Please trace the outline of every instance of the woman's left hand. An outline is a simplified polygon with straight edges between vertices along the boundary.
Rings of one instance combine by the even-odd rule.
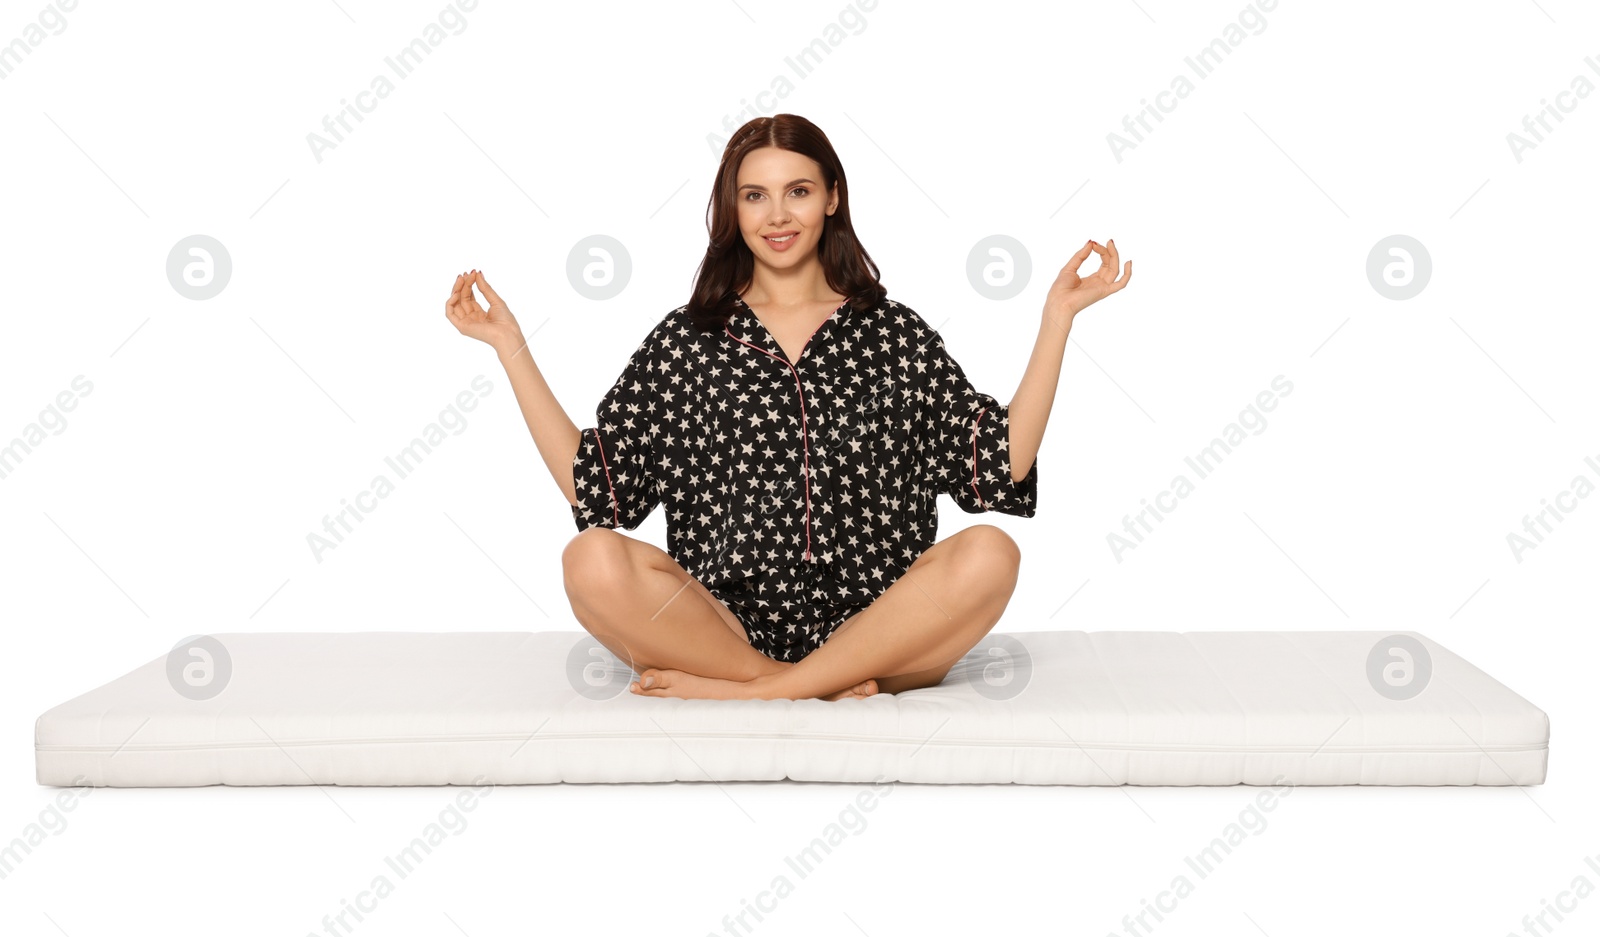
[[[1048,292],[1045,307],[1047,315],[1068,325],[1074,316],[1088,306],[1126,286],[1131,279],[1131,260],[1126,263],[1121,279],[1117,279],[1120,257],[1112,239],[1104,247],[1091,239],[1063,267]],[[1100,267],[1086,277],[1080,278],[1077,271],[1087,259],[1092,250],[1100,255]]]

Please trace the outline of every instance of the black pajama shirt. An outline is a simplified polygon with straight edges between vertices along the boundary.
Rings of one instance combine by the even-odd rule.
[[[865,313],[843,304],[818,327],[795,363],[741,299],[722,332],[701,333],[682,306],[665,316],[639,345],[597,408],[595,427],[585,428],[574,464],[576,527],[636,528],[659,504],[667,514],[667,553],[740,617],[752,645],[776,660],[797,661],[821,644],[840,623],[878,598],[936,538],[938,494],[948,494],[964,512],[1034,516],[1038,459],[1020,484],[1011,480],[1007,406],[974,388],[935,330],[913,309],[887,298]]]

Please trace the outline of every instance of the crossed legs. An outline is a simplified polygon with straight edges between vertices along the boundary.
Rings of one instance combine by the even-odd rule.
[[[750,645],[745,630],[735,614],[661,549],[608,528],[591,528],[576,535],[563,552],[564,585],[577,619],[600,643],[635,670],[670,668],[721,679],[743,681],[792,666],[791,662],[776,662]],[[867,681],[823,696],[831,700],[876,694],[877,684]]]
[[[744,681],[789,666],[771,659],[750,645],[743,627],[731,611],[662,549],[609,528],[594,527],[581,532],[570,541],[563,552],[564,587],[577,619],[599,642],[636,671],[652,668],[682,669],[709,677]]]
[[[980,523],[932,545],[876,601],[841,624],[830,637],[796,664],[774,661],[750,646],[736,617],[665,552],[605,527],[582,531],[563,554],[567,593],[579,620],[599,641],[642,675],[630,689],[642,695],[700,698],[840,698],[938,685],[953,665],[999,621],[1016,585],[1021,553],[1013,540],[998,527]]]

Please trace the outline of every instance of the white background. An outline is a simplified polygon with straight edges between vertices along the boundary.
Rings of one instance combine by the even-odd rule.
[[[0,214],[0,442],[21,434],[81,374],[94,389],[0,484],[4,720],[0,727],[0,843],[22,833],[57,793],[34,783],[32,730],[39,713],[156,657],[187,634],[237,631],[578,629],[561,589],[559,554],[577,528],[529,438],[494,352],[451,328],[442,305],[457,272],[482,267],[531,335],[536,359],[580,427],[652,323],[688,298],[720,143],[749,113],[798,112],[822,126],[845,161],[856,228],[890,292],[938,326],[978,387],[1008,401],[1028,359],[1046,286],[1085,239],[1115,237],[1135,281],[1077,318],[1041,455],[1038,516],[965,515],[945,499],[942,537],[970,523],[998,523],[1023,546],[1022,579],[999,629],[1417,629],[1474,662],[1551,714],[1549,783],[1528,789],[1301,788],[1155,929],[1155,934],[1507,934],[1583,875],[1600,848],[1593,673],[1598,498],[1588,497],[1519,562],[1506,537],[1600,461],[1593,276],[1600,99],[1585,98],[1519,163],[1506,137],[1580,76],[1600,86],[1600,15],[1579,2],[1280,4],[1203,80],[1185,63],[1245,10],[1242,3],[988,4],[948,8],[882,0],[805,79],[784,62],[839,21],[843,3],[522,4],[485,0],[320,163],[306,139],[439,15],[442,2],[325,1],[283,5],[82,3],[0,83],[4,204]],[[865,788],[856,784],[702,784],[499,788],[355,930],[359,934],[716,933]],[[1259,791],[900,786],[756,928],[768,934],[1118,933]],[[97,790],[0,882],[0,931],[9,934],[312,934],[453,800],[452,788]],[[320,563],[306,540],[481,373],[494,387],[467,421]],[[1294,391],[1143,543],[1118,561],[1106,541],[1281,373]],[[1027,245],[1034,277],[1015,300],[982,300],[965,278],[967,251],[993,233]],[[227,289],[205,302],[182,298],[165,276],[172,246],[197,232],[222,241],[234,263]],[[566,275],[571,245],[599,232],[627,246],[632,280],[608,302],[581,297]],[[1432,279],[1414,299],[1384,299],[1365,272],[1373,245],[1395,233],[1417,238],[1432,258]],[[1182,73],[1196,86],[1120,161],[1107,138]],[[20,38],[43,4],[0,2],[0,43]],[[1576,935],[1600,928],[1600,898],[1587,898],[1555,929]],[[660,511],[634,534],[665,545]]]

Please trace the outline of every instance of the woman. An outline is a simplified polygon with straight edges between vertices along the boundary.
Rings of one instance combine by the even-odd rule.
[[[1030,363],[1009,406],[976,391],[924,318],[889,298],[851,225],[845,172],[824,133],[800,116],[781,114],[749,121],[727,143],[709,204],[710,241],[689,302],[666,315],[639,345],[597,410],[595,426],[581,430],[567,417],[536,368],[514,316],[479,270],[459,275],[445,309],[458,331],[495,347],[541,455],[569,501],[579,533],[563,551],[564,585],[576,617],[595,638],[641,675],[629,691],[646,696],[835,700],[933,686],[998,622],[1016,584],[1020,555],[1014,540],[994,525],[976,525],[936,543],[938,493],[950,494],[964,511],[1034,516],[1039,450],[1074,315],[1130,282],[1131,260],[1119,280],[1117,248],[1088,241],[1050,287]],[[637,527],[659,503],[667,513],[667,551],[619,532]],[[1100,269],[1085,279],[1075,273],[1092,251],[1100,255]]]

